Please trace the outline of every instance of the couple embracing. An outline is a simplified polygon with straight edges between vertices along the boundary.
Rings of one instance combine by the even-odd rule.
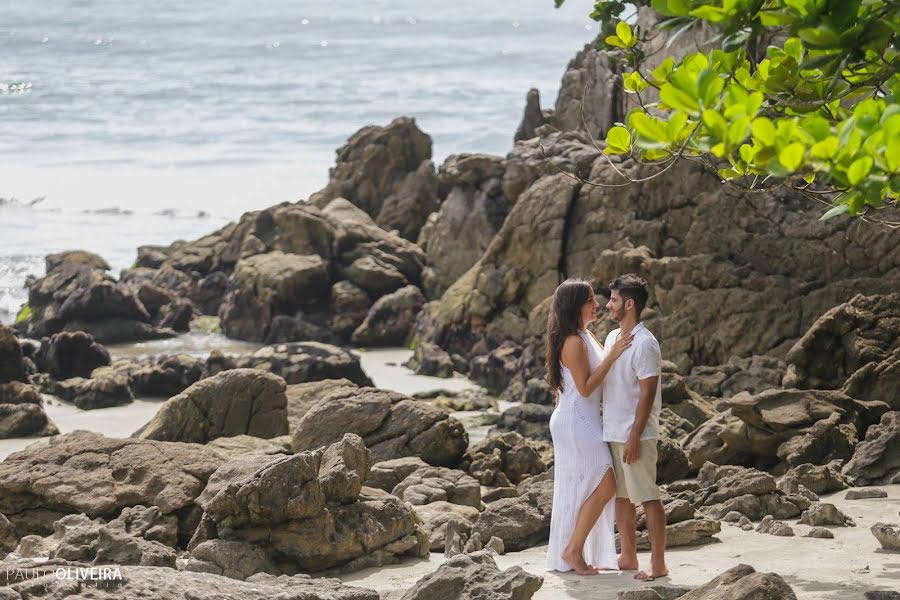
[[[549,570],[566,571],[573,570],[582,575],[595,575],[601,570],[635,570],[639,568],[636,546],[636,504],[643,505],[651,546],[650,567],[635,574],[635,579],[650,580],[668,575],[664,554],[666,535],[665,515],[656,481],[657,440],[661,405],[661,356],[658,341],[639,320],[648,298],[647,282],[634,274],[620,276],[610,284],[609,315],[620,327],[609,334],[604,345],[587,329],[600,308],[589,282],[572,279],[563,282],[555,292],[549,317],[546,360],[548,382],[557,395],[557,404],[549,422],[555,451],[555,480],[547,563]],[[616,557],[614,519],[619,531],[621,553]]]

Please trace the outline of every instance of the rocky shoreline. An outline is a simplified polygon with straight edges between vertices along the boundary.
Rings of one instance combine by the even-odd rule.
[[[827,598],[888,598],[896,570],[885,558],[900,550],[897,504],[900,454],[900,239],[891,231],[816,220],[817,208],[785,194],[741,194],[690,164],[679,165],[654,180],[615,190],[581,183],[564,172],[612,184],[618,168],[638,177],[646,167],[605,157],[591,142],[624,113],[624,101],[608,91],[617,71],[605,54],[588,46],[569,64],[555,109],[543,109],[532,91],[515,145],[507,156],[456,154],[434,169],[430,138],[408,117],[361,129],[339,151],[328,185],[308,200],[255,211],[200,239],[138,249],[135,266],[114,277],[103,258],[81,250],[46,256],[46,276],[28,281],[29,301],[13,328],[0,325],[0,439],[39,438],[0,462],[0,574],[6,572],[0,598],[71,597],[85,582],[55,579],[56,569],[120,566],[121,579],[93,587],[96,598],[471,598],[609,597],[621,589],[623,598]],[[676,570],[672,581],[654,591],[610,575],[588,596],[588,583],[543,572],[540,553],[549,533],[554,457],[547,424],[554,402],[544,378],[542,342],[551,292],[567,276],[585,276],[598,288],[626,270],[641,272],[653,283],[646,323],[661,341],[664,359],[662,424],[658,468]],[[104,431],[60,431],[44,408],[47,401],[78,414],[125,414],[137,402],[147,419],[115,437]],[[429,390],[375,384],[369,349],[409,347],[387,377],[429,376]],[[110,352],[110,344],[134,344],[153,349],[184,345],[201,329],[242,342],[237,351],[221,351],[214,336],[197,352]],[[850,588],[823,574],[829,585],[816,590],[797,570],[814,553],[829,557],[821,565],[855,580]],[[850,572],[844,567],[862,555],[878,566]],[[765,545],[777,543],[781,564],[766,558]],[[586,90],[586,119],[574,118]]]

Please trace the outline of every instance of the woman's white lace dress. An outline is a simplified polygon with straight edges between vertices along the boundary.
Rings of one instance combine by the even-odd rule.
[[[554,491],[547,562],[547,570],[568,571],[572,568],[560,557],[570,539],[582,504],[594,491],[612,465],[610,453],[602,433],[602,394],[600,386],[588,397],[580,395],[569,369],[562,365],[563,388],[550,421],[555,457]],[[587,538],[584,548],[584,557],[587,563],[598,568],[617,569],[614,535],[615,501],[610,501]],[[590,334],[583,330],[581,336],[587,347],[591,373],[597,368],[604,356],[604,350]]]

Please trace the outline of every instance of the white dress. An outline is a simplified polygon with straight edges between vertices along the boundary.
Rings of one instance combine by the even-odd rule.
[[[555,462],[554,490],[547,564],[547,570],[568,571],[573,570],[561,557],[574,529],[578,514],[584,501],[592,494],[612,465],[611,455],[602,433],[602,394],[600,386],[588,397],[581,396],[575,384],[571,372],[562,364],[562,378],[563,386],[558,403],[550,418],[550,428],[554,446]],[[587,563],[598,568],[618,569],[614,537],[615,503],[610,500],[586,540],[584,547],[584,558]],[[604,350],[589,333],[583,330],[580,334],[586,345],[591,373],[600,364],[604,356]]]

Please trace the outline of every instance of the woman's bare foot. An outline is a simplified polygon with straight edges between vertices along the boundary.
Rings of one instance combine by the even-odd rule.
[[[627,557],[621,554],[620,554],[618,558],[618,566],[619,570],[636,570],[640,567],[636,556],[632,557]]]
[[[656,569],[652,563],[649,569],[639,571],[634,575],[634,579],[644,581],[654,581],[655,579],[668,576],[668,570],[663,564],[663,568]]]
[[[586,562],[581,553],[566,547],[561,556],[562,558],[577,574],[586,576],[598,574],[598,570],[594,567],[586,563]]]

